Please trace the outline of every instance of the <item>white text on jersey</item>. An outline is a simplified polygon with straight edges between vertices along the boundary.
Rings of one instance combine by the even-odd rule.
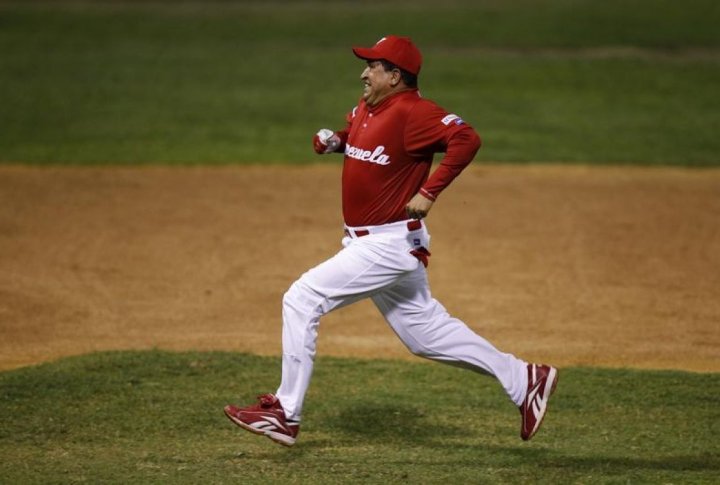
[[[377,146],[373,151],[365,150],[346,144],[345,155],[356,160],[365,161],[381,165],[386,165],[390,164],[389,156],[383,153],[385,148],[383,145]]]

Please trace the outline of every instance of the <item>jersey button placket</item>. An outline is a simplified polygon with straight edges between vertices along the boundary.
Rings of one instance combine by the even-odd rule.
[[[362,128],[367,128],[368,124],[373,116],[372,112],[371,114],[370,112],[368,115],[368,118],[366,118],[362,126],[364,127]]]

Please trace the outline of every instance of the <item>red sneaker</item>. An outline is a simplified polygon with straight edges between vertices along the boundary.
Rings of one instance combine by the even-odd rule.
[[[558,373],[556,368],[545,365],[528,364],[528,382],[527,393],[523,403],[519,408],[522,417],[521,438],[526,441],[532,438],[539,428],[546,413],[548,401],[550,397],[555,390],[558,378]]]
[[[224,411],[228,418],[239,426],[253,433],[263,435],[282,445],[293,446],[299,431],[299,421],[287,419],[280,402],[274,394],[265,394],[258,397],[258,404],[242,408],[231,405],[225,406]]]

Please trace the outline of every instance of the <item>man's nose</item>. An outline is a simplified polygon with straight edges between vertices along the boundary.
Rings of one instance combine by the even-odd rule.
[[[368,78],[369,68],[370,67],[366,67],[362,72],[361,75],[361,79],[365,79],[367,76]]]

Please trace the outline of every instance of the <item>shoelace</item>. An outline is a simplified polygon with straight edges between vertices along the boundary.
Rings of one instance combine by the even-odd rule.
[[[265,408],[269,408],[273,406],[276,401],[276,397],[270,394],[263,394],[265,395],[261,395],[257,396],[257,398],[260,402],[261,407]]]

